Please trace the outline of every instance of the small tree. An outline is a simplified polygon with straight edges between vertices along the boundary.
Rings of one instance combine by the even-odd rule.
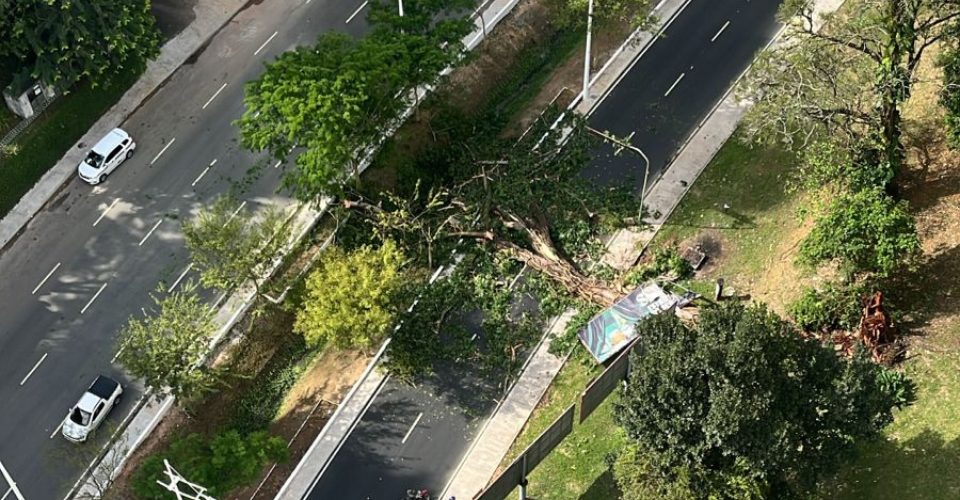
[[[644,459],[644,470],[664,484],[690,490],[697,497],[765,497],[775,492],[780,495],[809,490],[821,472],[832,469],[856,442],[876,436],[891,421],[896,399],[879,385],[881,368],[860,355],[850,359],[838,357],[831,348],[801,337],[786,323],[763,307],[734,304],[703,311],[696,327],[688,326],[672,315],[659,315],[640,323],[636,354],[632,357],[628,383],[614,407],[616,420],[636,443]]]
[[[909,213],[905,202],[897,202],[879,189],[865,189],[851,193],[843,193],[833,201],[822,216],[817,219],[813,229],[800,245],[798,259],[802,264],[815,265],[837,261],[849,276],[859,273],[872,273],[878,276],[887,276],[902,267],[911,265],[919,254],[920,246],[913,217]]]
[[[378,248],[365,246],[348,253],[338,248],[329,249],[322,258],[317,269],[311,273],[306,282],[306,294],[302,310],[298,311],[294,329],[302,334],[309,345],[320,345],[328,342],[340,348],[368,348],[386,335],[395,324],[397,313],[409,305],[400,300],[399,293],[410,278],[400,272],[404,261],[404,256],[392,241],[387,240]]]
[[[0,57],[9,57],[18,61],[25,72],[20,78],[30,77],[65,89],[85,77],[95,86],[107,76],[133,64],[141,64],[158,53],[159,34],[147,0],[97,2],[80,0],[42,0],[18,1],[0,0]]]
[[[948,141],[953,148],[960,148],[960,28],[956,27],[947,40],[946,47],[938,61],[943,71],[943,86],[940,96],[940,103],[945,111],[945,123],[947,127],[947,133]]]
[[[270,208],[255,216],[248,210],[237,205],[235,201],[221,196],[209,208],[201,210],[193,219],[183,224],[183,230],[192,260],[200,271],[201,283],[205,286],[222,290],[231,290],[248,282],[253,283],[258,293],[271,263],[280,256],[289,236],[289,225],[285,214],[278,209]]]
[[[190,400],[213,389],[218,377],[216,372],[206,367],[202,362],[210,340],[216,331],[213,310],[197,296],[195,283],[188,282],[179,290],[162,298],[153,295],[156,310],[142,318],[131,316],[120,332],[118,361],[133,375],[143,380],[147,388],[155,391],[158,398],[167,390],[179,399]]]

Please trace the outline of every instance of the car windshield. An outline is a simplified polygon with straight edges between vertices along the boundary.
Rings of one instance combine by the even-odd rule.
[[[93,151],[90,151],[87,156],[85,162],[95,168],[99,168],[102,164],[104,159],[104,157]]]
[[[70,416],[71,421],[75,423],[80,425],[85,426],[89,425],[91,414],[78,408],[74,408]]]

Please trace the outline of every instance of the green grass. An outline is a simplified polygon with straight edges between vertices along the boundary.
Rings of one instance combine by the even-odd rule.
[[[682,241],[705,232],[715,235],[737,253],[736,258],[725,259],[724,270],[733,274],[758,275],[770,259],[770,251],[782,237],[785,230],[795,226],[796,195],[789,192],[790,173],[796,164],[795,155],[779,149],[743,144],[735,134],[720,150],[659,232],[655,244],[671,240]]]
[[[575,425],[573,431],[530,475],[527,493],[531,498],[544,499],[571,499],[611,500],[620,498],[605,458],[623,445],[625,437],[620,429],[613,423],[612,402],[616,396],[609,397],[582,425]],[[580,394],[590,380],[603,370],[581,350],[577,351],[560,371],[526,426],[509,451],[501,466],[509,465],[519,454],[571,404],[578,401]]]
[[[915,405],[900,412],[894,422],[885,432],[885,439],[862,446],[857,459],[848,466],[840,469],[837,474],[821,491],[823,498],[884,500],[960,498],[960,431],[960,353],[954,352],[917,358],[905,363],[904,369],[918,386],[918,399]]]
[[[57,99],[13,144],[19,149],[12,157],[0,160],[0,168],[4,173],[4,180],[0,185],[0,217],[9,212],[20,199],[66,152],[123,94],[140,76],[142,69],[139,65],[131,65],[126,70],[94,89],[87,83],[82,83],[70,93]]]

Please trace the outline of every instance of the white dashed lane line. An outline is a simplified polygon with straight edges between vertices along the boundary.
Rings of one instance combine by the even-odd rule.
[[[81,310],[80,312],[81,316],[92,304],[98,297],[100,295],[107,285],[107,283],[103,283],[96,293]]]
[[[681,73],[675,81],[669,88],[669,89],[665,92],[664,97],[670,96],[669,95],[684,77],[686,73]]]
[[[348,24],[368,5],[368,1],[364,1],[347,19],[344,24]]]
[[[227,85],[225,81],[219,88],[208,100],[202,107],[201,109],[205,109],[224,89]]]
[[[108,214],[111,209],[115,207],[120,200],[120,198],[116,198],[101,214],[96,220],[93,224],[93,227],[96,227],[103,218]]]
[[[150,165],[153,165],[168,148],[175,142],[176,138],[172,138],[170,142],[166,144],[156,156],[151,160]]]
[[[711,39],[710,41],[713,42],[716,40],[729,25],[731,21],[727,20],[723,25]]]
[[[163,221],[162,217],[161,219],[156,222],[156,223],[142,239],[138,244],[138,246],[142,246],[146,241]]]
[[[244,208],[247,202],[243,201],[234,212],[233,212],[228,220],[228,222],[232,221],[232,219],[238,215],[240,211]]]
[[[217,158],[211,161],[211,162],[200,174],[193,182],[191,185],[192,187],[196,185],[217,162]]]
[[[168,288],[167,292],[172,293],[175,288],[176,288],[186,275],[190,271],[194,265],[193,263],[190,263],[179,276],[173,284]]]
[[[46,358],[48,355],[48,353],[44,353],[43,355],[21,381],[19,385],[23,386],[30,377],[37,369],[40,365]]]
[[[35,295],[36,293],[42,286],[54,273],[62,265],[59,261],[47,274],[33,290],[30,295]]]
[[[401,444],[404,444],[408,439],[412,433],[414,429],[422,417],[423,413],[421,412],[420,412],[411,426],[404,437],[401,442]]]
[[[282,163],[282,160],[278,161],[277,162],[273,167],[275,169],[279,167]]]
[[[254,55],[258,55],[265,47],[278,33],[276,30],[255,52],[254,51]]]

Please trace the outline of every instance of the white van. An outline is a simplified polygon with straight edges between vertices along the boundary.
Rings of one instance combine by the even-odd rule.
[[[98,141],[78,167],[78,173],[81,179],[90,184],[94,185],[104,182],[107,176],[111,173],[125,160],[133,155],[136,144],[127,132],[119,128],[115,128]]]

